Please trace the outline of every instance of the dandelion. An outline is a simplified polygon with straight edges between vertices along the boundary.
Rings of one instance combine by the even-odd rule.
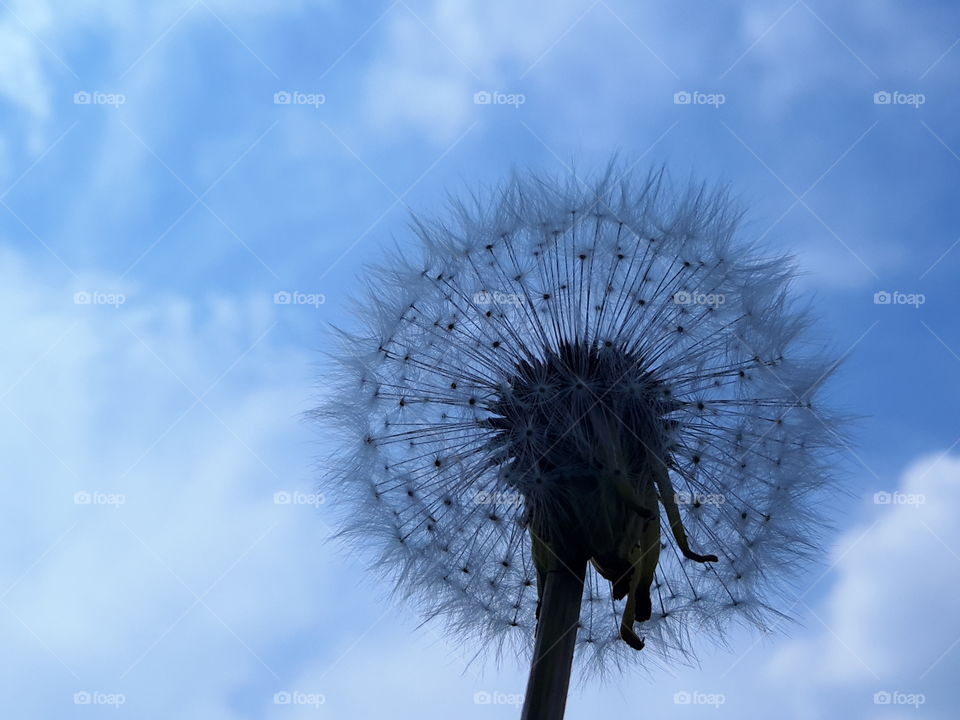
[[[318,415],[341,433],[326,484],[344,509],[343,535],[376,557],[379,568],[430,618],[443,618],[452,632],[499,651],[533,655],[524,717],[561,717],[574,654],[585,673],[686,658],[698,638],[720,639],[734,620],[767,629],[802,562],[816,552],[825,517],[815,501],[831,480],[828,458],[837,445],[836,420],[815,398],[836,363],[802,346],[809,314],[789,299],[792,266],[786,257],[765,258],[739,237],[740,214],[723,192],[695,187],[676,193],[662,172],[617,178],[615,165],[590,182],[517,175],[487,201],[454,202],[446,219],[412,221],[422,252],[415,259],[401,252],[370,273],[366,299],[357,305],[358,330],[340,333],[337,376]]]

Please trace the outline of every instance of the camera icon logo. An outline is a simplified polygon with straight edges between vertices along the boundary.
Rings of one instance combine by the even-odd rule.
[[[292,303],[292,297],[290,293],[286,291],[279,291],[274,294],[273,299],[274,304],[283,305],[287,305]]]
[[[279,91],[274,93],[273,100],[274,104],[279,105],[287,105],[291,104],[292,100],[292,96],[290,92],[286,91]]]
[[[673,95],[674,104],[679,105],[686,105],[691,104],[692,100],[692,96],[690,92],[686,91],[678,91]]]
[[[474,694],[474,703],[480,705],[487,705],[492,703],[492,697],[490,693],[486,691],[479,691]]]
[[[892,94],[887,91],[878,91],[874,93],[873,98],[874,104],[879,105],[887,105],[891,104],[892,98]]]
[[[92,98],[90,93],[86,91],[79,91],[74,93],[73,98],[74,104],[82,105],[86,105],[91,104],[91,100]]]
[[[474,104],[480,105],[484,105],[491,104],[492,100],[492,94],[488,91],[479,91],[474,93],[473,98]]]

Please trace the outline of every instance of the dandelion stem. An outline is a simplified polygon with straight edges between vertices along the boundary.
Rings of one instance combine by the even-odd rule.
[[[578,627],[586,564],[573,570],[562,565],[547,572],[536,637],[533,660],[529,676],[521,720],[562,720],[564,714]]]

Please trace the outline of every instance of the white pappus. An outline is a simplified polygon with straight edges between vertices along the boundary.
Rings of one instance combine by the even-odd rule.
[[[840,418],[819,404],[820,389],[836,366],[835,358],[803,345],[810,314],[790,300],[791,262],[782,256],[765,258],[739,235],[740,213],[724,192],[693,187],[677,192],[662,171],[621,177],[614,165],[590,180],[519,174],[484,198],[454,203],[443,220],[413,219],[420,253],[399,252],[372,270],[351,331],[339,331],[332,379],[324,378],[324,400],[314,413],[337,448],[323,463],[326,497],[340,509],[342,535],[375,560],[392,584],[430,617],[442,617],[457,636],[481,639],[480,647],[527,652],[532,648],[538,601],[538,559],[532,537],[550,554],[589,560],[577,643],[581,667],[598,671],[686,656],[699,637],[721,640],[732,619],[763,628],[789,606],[791,577],[819,548],[833,480],[831,457],[840,444]]]

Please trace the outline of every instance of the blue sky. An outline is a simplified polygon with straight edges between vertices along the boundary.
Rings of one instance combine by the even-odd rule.
[[[386,605],[375,580],[327,538],[335,499],[312,496],[318,439],[300,419],[324,384],[316,370],[328,323],[344,323],[362,268],[394,243],[406,245],[409,211],[436,212],[446,193],[495,182],[517,166],[557,172],[601,167],[615,150],[640,168],[665,163],[674,175],[727,183],[748,209],[745,232],[795,256],[802,274],[795,288],[817,311],[816,341],[848,357],[831,395],[838,406],[860,416],[844,458],[849,493],[835,496],[836,536],[800,589],[795,624],[768,639],[734,630],[727,650],[703,642],[702,666],[579,688],[571,697],[571,717],[648,708],[661,715],[893,718],[953,718],[960,667],[960,623],[952,600],[960,586],[960,532],[952,511],[960,499],[960,322],[959,127],[960,9],[948,2],[904,3],[891,0],[651,3],[604,0],[312,3],[291,0],[23,1],[0,1],[0,291],[5,349],[0,359],[0,405],[6,498],[0,510],[0,626],[7,650],[0,659],[3,694],[16,717],[353,718],[388,712],[397,718],[516,717],[525,674],[515,663],[469,663],[473,653],[419,623],[411,608]],[[274,294],[294,291],[323,298],[323,304],[275,304]],[[904,302],[876,303],[884,291]]]

